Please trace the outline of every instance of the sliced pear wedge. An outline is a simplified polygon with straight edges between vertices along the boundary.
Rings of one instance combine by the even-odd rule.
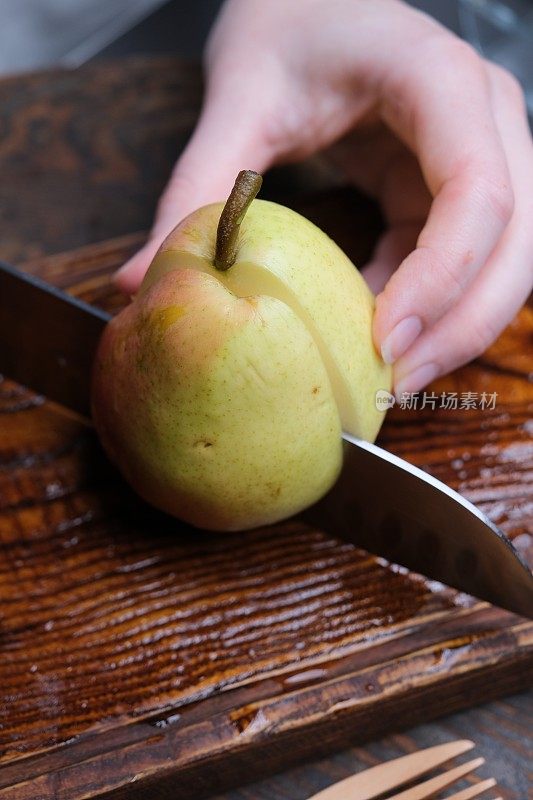
[[[391,389],[391,370],[376,353],[371,336],[374,298],[363,278],[342,250],[314,224],[292,210],[268,201],[254,200],[242,221],[237,241],[236,259],[231,268],[223,272],[213,266],[218,222],[223,208],[222,202],[206,206],[186,218],[167,238],[148,271],[141,290],[145,291],[164,274],[175,269],[196,269],[212,275],[237,296],[262,295],[276,298],[290,307],[306,326],[321,353],[336,399],[343,429],[353,435],[372,441],[376,438],[384,415],[376,409],[375,396],[377,389]]]

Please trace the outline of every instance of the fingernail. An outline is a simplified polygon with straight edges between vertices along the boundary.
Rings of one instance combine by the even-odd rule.
[[[388,364],[391,364],[402,356],[422,331],[422,323],[419,317],[415,316],[410,316],[397,323],[396,325],[384,340],[381,346],[381,352],[383,360]]]
[[[420,366],[409,373],[395,385],[395,394],[398,401],[403,393],[414,393],[420,390],[437,377],[439,373],[439,369],[437,364],[433,362],[429,362]]]

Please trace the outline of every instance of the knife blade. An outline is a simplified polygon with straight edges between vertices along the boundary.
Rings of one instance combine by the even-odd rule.
[[[375,445],[344,434],[345,448],[344,465],[339,479],[327,495],[306,513],[306,518],[314,525],[385,559],[464,592],[533,619],[533,575],[504,533],[480,510],[458,493],[428,473]]]
[[[110,318],[109,314],[74,297],[46,283],[40,279],[0,261],[0,373],[65,406],[84,416],[90,416],[90,391],[91,367],[99,337]]]
[[[478,508],[434,477],[377,446],[344,434],[345,458],[342,473],[332,490],[317,504],[306,512],[306,518],[326,531],[411,570],[522,615],[533,618],[533,576],[508,539]],[[0,262],[0,372],[81,414],[89,417],[91,365],[100,335],[111,316],[34,277]]]

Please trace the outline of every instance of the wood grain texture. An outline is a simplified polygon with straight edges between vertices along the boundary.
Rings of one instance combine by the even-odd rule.
[[[202,80],[199,65],[171,56],[133,57],[88,64],[76,70],[54,69],[0,80],[0,222],[2,230],[0,257],[14,263],[149,229],[157,202],[177,156],[189,139],[201,107]],[[325,224],[334,224],[340,212],[346,214],[345,225],[337,226],[341,245],[360,261],[366,259],[381,225],[379,213],[370,201],[350,190],[343,190],[352,200],[340,207],[326,200],[318,210],[310,191],[331,183],[331,176],[319,161],[311,160],[304,165],[274,169],[265,178],[260,196],[275,200],[298,197],[304,208],[313,206]],[[350,223],[354,219],[365,236],[354,238]]]
[[[0,798],[190,798],[244,782],[306,759],[511,692],[531,683],[531,624],[400,573],[350,546],[296,522],[243,537],[199,537],[138,503],[107,463],[90,428],[5,379],[0,385]],[[163,184],[196,119],[200,103],[200,70],[173,58],[136,58],[69,71],[56,70],[0,81],[0,256],[17,262],[126,233],[122,238],[28,265],[28,269],[113,311],[125,302],[110,286],[109,275],[141,242]],[[525,553],[531,547],[532,507],[532,313],[526,310],[484,358],[438,385],[440,389],[499,391],[495,412],[393,411],[380,438],[385,446],[433,472],[482,506]],[[524,800],[529,750],[525,741],[527,710],[519,697],[368,745],[230,797],[303,797],[360,767],[448,738],[470,736],[481,744],[507,785],[506,800]],[[308,167],[267,176],[263,194],[295,206],[331,233],[357,263],[364,263],[381,225],[377,208],[348,188],[321,195],[308,191],[323,179]]]
[[[0,220],[2,227],[1,257],[16,263],[46,253],[52,253],[146,228],[174,160],[189,136],[198,114],[201,96],[201,80],[199,67],[171,57],[152,59],[138,57],[122,62],[91,64],[79,70],[56,69],[0,80]]]
[[[1,385],[0,446],[0,590],[2,598],[0,685],[2,693],[0,798],[181,797],[199,796],[331,750],[412,724],[529,685],[532,664],[533,624],[400,571],[297,520],[241,536],[201,535],[148,508],[134,497],[106,461],[90,427],[5,379]],[[531,352],[526,345],[533,329],[532,312],[527,308],[484,359],[434,387],[499,391],[495,413],[462,411],[392,412],[383,430],[381,442],[473,497],[527,551],[530,509],[524,498],[531,498]],[[29,264],[27,268],[91,301],[116,311],[124,301],[109,282],[109,275],[140,242],[137,236]],[[315,200],[317,207],[350,199],[343,192]]]

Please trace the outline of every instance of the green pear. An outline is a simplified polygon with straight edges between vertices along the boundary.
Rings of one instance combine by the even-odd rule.
[[[342,430],[373,441],[384,417],[375,404],[375,391],[391,387],[391,372],[374,350],[371,331],[374,297],[347,256],[321,230],[292,210],[270,202],[254,200],[262,179],[253,172],[241,172],[227,204],[217,203],[199,209],[180,223],[160,248],[134,301],[106,326],[97,355],[93,383],[93,415],[103,445],[137,492],[152,504],[199,527],[215,530],[241,530],[275,522],[308,507],[330,489],[342,466]]]

